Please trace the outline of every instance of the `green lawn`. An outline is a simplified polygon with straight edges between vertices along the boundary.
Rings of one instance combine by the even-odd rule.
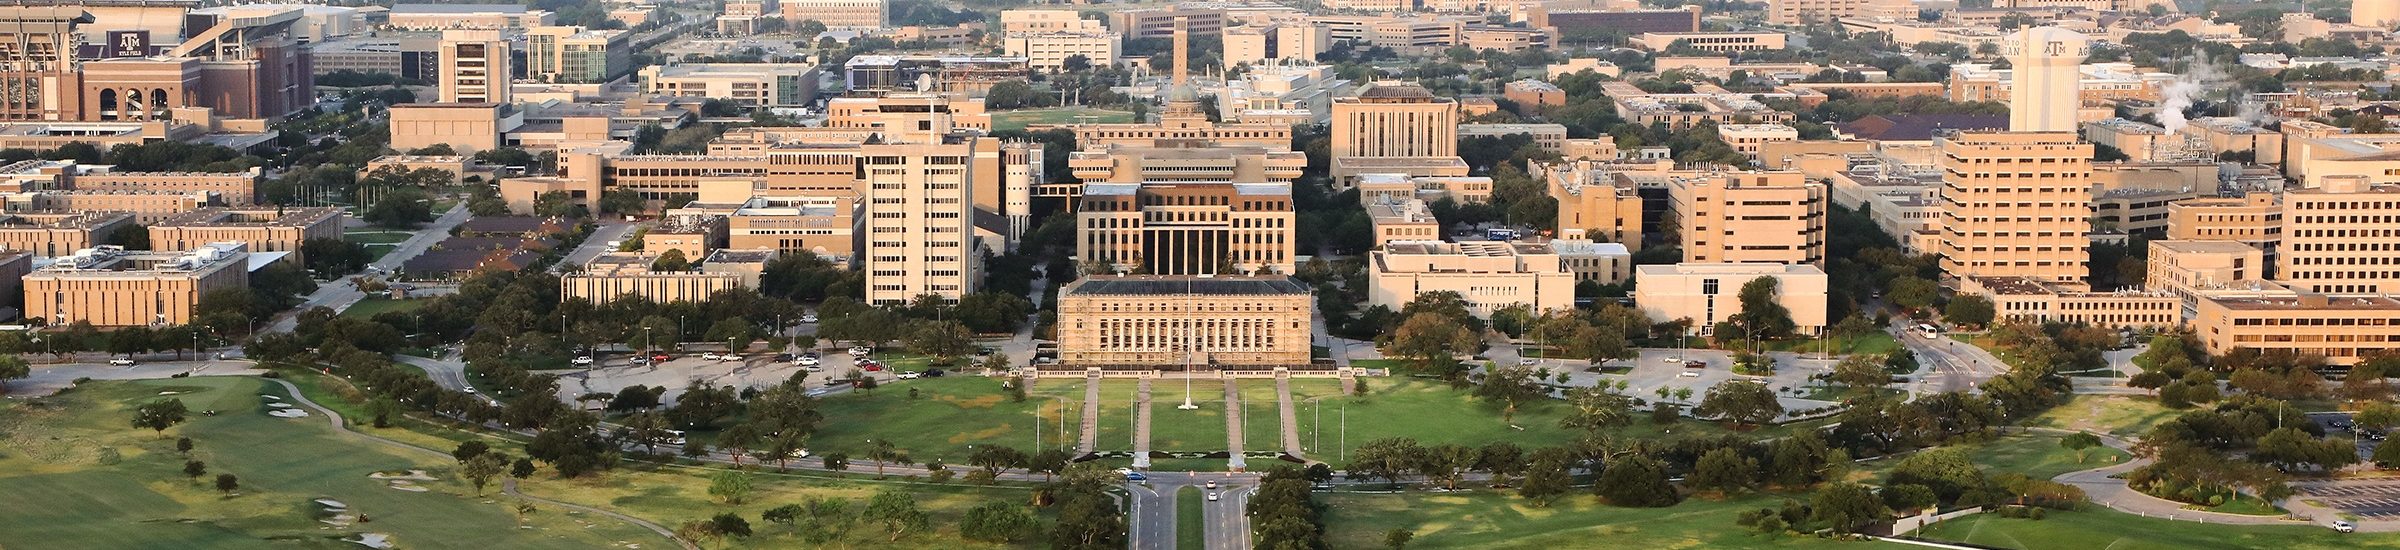
[[[387,311],[412,311],[430,303],[431,299],[415,299],[397,300],[385,298],[374,298],[370,297],[357,302],[342,312],[342,316],[365,319]]]
[[[2102,395],[2077,395],[2065,404],[2050,409],[2021,423],[2028,426],[2087,431],[2129,437],[2142,435],[2157,423],[2176,417],[2182,412],[2163,407],[2152,397]]]
[[[813,475],[777,473],[770,467],[752,472],[753,491],[737,506],[707,493],[712,476],[723,470],[628,463],[628,467],[600,475],[562,481],[539,475],[523,487],[528,494],[578,504],[610,509],[673,527],[728,511],[747,518],[755,534],[747,538],[703,542],[703,548],[942,548],[948,550],[971,550],[1027,547],[966,540],[958,532],[959,519],[972,507],[996,500],[1022,504],[1030,498],[1023,488],[836,480]],[[760,520],[761,513],[772,507],[805,502],[810,499],[844,500],[848,521],[833,524],[838,535],[828,542],[804,540],[797,529]],[[871,496],[882,490],[906,491],[930,518],[928,530],[911,531],[897,535],[863,513]],[[1036,508],[1037,520],[1047,525],[1052,510]],[[644,550],[664,550],[674,545],[646,545]],[[923,475],[923,469],[912,469],[909,473]],[[852,472],[862,469],[853,463]]]
[[[2400,534],[2338,533],[2319,526],[2233,526],[2147,518],[2088,505],[2083,511],[2049,513],[2044,520],[2008,519],[1986,513],[1938,523],[1919,532],[1925,538],[1995,547],[2031,550],[2081,548],[2120,550],[2147,550],[2235,549],[2322,550],[2357,548],[2400,548]]]
[[[1204,513],[1205,502],[1202,490],[1198,487],[1184,486],[1177,493],[1177,522],[1176,545],[1179,550],[1205,550],[1206,544]]]
[[[1040,124],[1073,124],[1086,120],[1077,118],[1080,114],[1096,117],[1087,120],[1097,123],[1122,123],[1133,122],[1132,112],[1125,111],[1079,108],[1053,108],[1024,110],[1003,111],[991,113],[994,131],[1020,130],[1029,125]]]
[[[873,439],[888,439],[918,460],[940,458],[956,465],[965,463],[972,444],[1000,444],[1023,449],[1038,449],[1034,436],[1037,407],[1044,426],[1043,443],[1072,448],[1075,419],[1067,417],[1070,433],[1058,434],[1060,415],[1080,413],[1066,404],[1037,395],[1023,402],[1012,402],[1001,386],[1003,379],[957,375],[887,383],[873,390],[850,392],[821,399],[819,409],[825,419],[808,443],[814,453],[845,452],[856,462],[862,462]],[[918,399],[910,400],[909,389],[919,390]]]
[[[1599,504],[1596,498],[1579,492],[1544,508],[1536,508],[1512,494],[1476,493],[1390,495],[1360,494],[1319,495],[1325,505],[1326,540],[1331,548],[1382,548],[1386,532],[1401,527],[1416,532],[1408,548],[1538,549],[1581,548],[1784,548],[1807,547],[1873,548],[1882,546],[1805,537],[1755,535],[1735,525],[1735,516],[1745,510],[1780,506],[1782,496],[1754,495],[1721,501],[1692,500],[1664,509],[1621,508]]]
[[[319,415],[298,420],[268,417],[260,394],[283,395],[282,389],[255,378],[192,378],[150,381],[88,383],[64,395],[33,401],[10,400],[0,411],[0,489],[10,496],[10,514],[0,514],[0,546],[30,548],[253,548],[269,546],[357,548],[339,539],[359,533],[383,533],[405,548],[530,548],[669,547],[667,540],[623,522],[543,507],[519,520],[495,487],[479,498],[472,487],[455,479],[454,462],[432,455],[406,452],[333,432]],[[131,408],[171,392],[194,412],[189,422],[168,431],[165,439],[126,426]],[[191,458],[207,463],[209,481],[219,472],[239,475],[241,489],[228,497],[180,472],[184,458],[173,451],[174,436],[189,436],[198,444]],[[396,491],[369,473],[422,468],[439,480],[418,482],[427,492]],[[372,521],[337,527],[319,522],[325,515],[313,499],[336,499]],[[120,458],[111,465],[101,458],[112,451]]]
[[[1834,338],[1829,342],[1820,342],[1820,339],[1810,338],[1764,342],[1762,347],[1768,350],[1807,353],[1814,353],[1825,351],[1838,355],[1855,354],[1887,354],[1899,351],[1903,348],[1888,332],[1876,331],[1861,336],[1842,338]]]
[[[2032,478],[2046,480],[2064,473],[2101,467],[2118,463],[2130,458],[2127,453],[2106,447],[2085,449],[2080,461],[2075,452],[2059,446],[2060,436],[2045,434],[2002,436],[1988,442],[1961,445],[1967,457],[1984,470],[1987,477],[2003,473],[2020,473]],[[1879,483],[1886,472],[1900,462],[1901,458],[1893,457],[1861,464],[1856,472],[1867,483]]]
[[[396,244],[405,241],[413,236],[411,232],[401,231],[367,230],[344,232],[343,239],[352,243],[367,244]]]

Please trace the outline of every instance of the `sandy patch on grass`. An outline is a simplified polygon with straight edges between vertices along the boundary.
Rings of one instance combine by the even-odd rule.
[[[1004,397],[996,395],[985,395],[969,399],[964,399],[948,396],[942,396],[938,400],[956,405],[961,408],[974,409],[984,409],[993,408],[1003,401]]]
[[[1004,424],[990,429],[956,434],[949,438],[948,442],[955,444],[962,444],[972,441],[986,441],[994,439],[1013,431],[1013,426]]]

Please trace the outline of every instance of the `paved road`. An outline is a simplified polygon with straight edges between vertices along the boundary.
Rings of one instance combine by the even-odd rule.
[[[2075,486],[2084,491],[2089,500],[2122,512],[2151,517],[2219,524],[2246,525],[2296,525],[2304,522],[2279,516],[2259,516],[2232,514],[2184,509],[2184,504],[2148,495],[2130,488],[2124,479],[2115,477],[2151,463],[2147,458],[2136,458],[2110,466],[2066,473],[2054,477],[2053,481]],[[2303,503],[2296,499],[2287,499],[2283,505],[2295,515],[2313,516],[2327,511],[2321,508]],[[2133,449],[2133,442],[2104,434],[2095,434],[2106,446],[2131,453]],[[2034,428],[2029,431],[2051,433],[2070,433],[2066,430]]]
[[[462,201],[444,213],[433,222],[415,231],[414,235],[401,243],[391,252],[370,264],[371,268],[387,273],[396,271],[407,261],[424,253],[436,243],[448,237],[451,230],[472,217]],[[324,282],[297,307],[278,315],[267,323],[265,330],[271,332],[288,332],[295,329],[298,313],[318,307],[326,307],[340,311],[364,299],[366,294],[360,291],[346,277],[329,282]]]
[[[1243,479],[1221,482],[1219,488],[1207,493],[1215,493],[1219,499],[1214,501],[1203,500],[1205,539],[1206,550],[1247,550],[1253,545],[1249,519],[1246,513],[1247,503],[1257,490],[1255,477]]]
[[[468,389],[468,383],[463,372],[466,366],[463,362],[398,354],[393,354],[393,359],[401,363],[417,367],[427,372],[428,376],[439,386],[448,390],[461,391]]]
[[[7,395],[21,397],[45,396],[73,386],[75,380],[82,378],[101,380],[141,380],[170,378],[177,375],[214,376],[256,375],[265,373],[251,362],[243,360],[207,360],[203,361],[177,361],[145,362],[132,366],[115,366],[102,363],[69,363],[32,366],[29,377],[5,382]]]
[[[1178,508],[1175,496],[1182,487],[1202,488],[1204,494],[1216,492],[1220,500],[1213,502],[1203,500],[1203,523],[1207,550],[1245,550],[1251,547],[1250,523],[1245,512],[1247,503],[1262,476],[1252,473],[1210,472],[1149,472],[1147,482],[1127,483],[1124,487],[1130,498],[1128,519],[1130,546],[1135,550],[1176,550]],[[1211,480],[1219,485],[1214,491],[1204,488]]]
[[[1981,348],[1943,336],[1929,338],[1896,320],[1894,325],[1886,328],[1906,349],[1915,354],[1921,366],[1914,381],[1907,386],[1912,395],[1974,391],[1982,382],[2006,373],[2008,369],[2005,363]]]
[[[575,249],[550,268],[551,273],[560,273],[570,269],[579,269],[601,254],[610,251],[607,242],[620,241],[639,223],[617,221],[601,224],[593,230],[592,234]]]
[[[1160,485],[1155,482],[1151,484],[1127,483],[1125,488],[1130,498],[1128,520],[1129,547],[1134,550],[1177,550],[1176,493],[1182,485]]]

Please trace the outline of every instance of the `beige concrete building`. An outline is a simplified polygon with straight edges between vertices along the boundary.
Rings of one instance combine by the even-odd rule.
[[[2281,245],[2284,211],[2277,195],[2270,193],[2251,193],[2241,197],[2211,197],[2180,201],[2167,206],[2169,218],[2166,238],[2180,240],[2224,240],[2248,245],[2262,252],[2271,263]],[[2262,273],[2269,264],[2258,264]]]
[[[0,195],[0,211],[16,213],[29,212],[120,212],[133,214],[135,223],[156,223],[200,208],[225,204],[215,194],[207,192],[72,190],[68,191],[43,191]]]
[[[198,299],[212,291],[248,287],[248,254],[241,243],[211,243],[190,252],[159,253],[93,249],[79,250],[23,277],[25,316],[55,327],[82,322],[101,327],[170,326],[190,323]]]
[[[1000,16],[1003,33],[1036,33],[1040,32],[1105,30],[1103,21],[1081,18],[1081,13],[1075,10],[1057,9],[1012,9],[1002,11]]]
[[[1446,176],[1414,177],[1407,174],[1358,174],[1351,183],[1360,193],[1360,204],[1365,205],[1416,199],[1431,204],[1446,199],[1461,204],[1480,204],[1490,202],[1493,184],[1490,177]]]
[[[2092,292],[2082,288],[2053,282],[2013,277],[1967,278],[1960,292],[1982,295],[1994,303],[1995,320],[2040,323],[2069,323],[2111,328],[2165,328],[2179,325],[2181,300],[2173,293],[2155,290],[2145,291]]]
[[[1334,45],[1328,27],[1305,21],[1276,21],[1268,23],[1258,23],[1225,29],[1222,60],[1229,64],[1271,65],[1277,62],[1290,60],[1311,63],[1315,62],[1317,56],[1329,50]]]
[[[2208,159],[2215,159],[2226,154],[2250,153],[2256,164],[2281,164],[2284,148],[2283,133],[2263,128],[2239,117],[2210,117],[2191,120],[2179,130],[2181,134],[2188,137]]]
[[[2400,27],[2400,4],[2379,0],[2351,0],[2351,18],[2354,23],[2365,26],[2386,30]]]
[[[440,47],[441,67],[438,102],[474,104],[489,103],[504,104],[511,103],[512,45],[501,30],[448,30],[443,32]]]
[[[149,225],[148,230],[152,249],[162,251],[179,251],[196,250],[211,243],[243,242],[250,253],[289,252],[296,258],[300,258],[302,244],[311,239],[342,239],[346,217],[340,207],[279,208],[204,208]]]
[[[1584,238],[1597,241],[1621,243],[1637,250],[1642,244],[1644,215],[1642,200],[1631,181],[1620,182],[1614,173],[1595,169],[1586,162],[1573,162],[1556,165],[1535,164],[1535,176],[1545,180],[1548,195],[1558,202],[1557,223],[1562,238]]]
[[[1335,99],[1332,108],[1333,117],[1330,157],[1455,157],[1458,138],[1458,108],[1455,100],[1435,96],[1423,88],[1412,84],[1379,82],[1360,90],[1356,96]]]
[[[1077,258],[1086,264],[1105,266],[1114,272],[1167,275],[1204,275],[1293,273],[1295,258],[1294,217],[1290,184],[1201,182],[1159,182],[1140,184],[1100,183],[1086,184],[1077,212]]]
[[[771,249],[787,254],[807,253],[844,263],[850,262],[856,250],[855,239],[861,234],[857,225],[865,220],[856,216],[859,203],[851,197],[804,197],[789,199],[760,198],[753,199],[727,216],[727,248],[736,250],[755,249]]]
[[[1758,50],[1778,50],[1786,48],[1786,36],[1779,32],[1675,32],[1671,33],[1644,33],[1629,39],[1631,45],[1653,51],[1665,52],[1678,43],[1702,51],[1717,53],[1734,53]]]
[[[526,46],[524,72],[535,81],[562,83],[604,83],[629,71],[631,32],[623,30],[588,30],[580,26],[545,26],[525,30]]]
[[[750,107],[801,107],[811,105],[817,93],[818,70],[815,65],[804,63],[679,63],[643,67],[638,72],[644,93],[676,96],[724,99]]]
[[[1430,212],[1425,202],[1411,198],[1406,200],[1371,204],[1365,206],[1370,217],[1374,238],[1374,247],[1384,247],[1394,242],[1407,241],[1440,241],[1442,237],[1441,224]]]
[[[2075,132],[2078,128],[2081,105],[2081,63],[2090,56],[2088,38],[2076,32],[2056,27],[2030,27],[2020,31],[2004,44],[2004,53],[2012,63],[2013,94],[2010,107],[2010,130],[2018,132]]]
[[[1742,312],[1740,289],[1760,277],[1777,281],[1776,301],[1788,310],[1800,334],[1817,334],[1826,326],[1828,277],[1820,268],[1805,264],[1710,264],[1682,263],[1670,265],[1641,265],[1634,268],[1635,288],[1633,297],[1637,306],[1654,322],[1670,322],[1680,319],[1691,319],[1693,335],[1712,335],[1716,324]]]
[[[1459,124],[1456,129],[1456,134],[1459,138],[1480,137],[1491,137],[1496,138],[1514,135],[1524,135],[1530,137],[1534,144],[1554,152],[1564,151],[1568,133],[1564,125],[1552,123],[1519,123],[1517,124]]]
[[[728,217],[710,213],[688,212],[678,209],[662,217],[642,235],[642,252],[652,254],[665,254],[669,249],[678,251],[689,261],[695,261],[708,256],[712,251],[726,247]]]
[[[1589,282],[1604,284],[1615,284],[1630,280],[1632,276],[1632,261],[1630,249],[1622,243],[1597,242],[1586,239],[1553,239],[1547,243],[1559,256],[1562,265],[1578,283]]]
[[[2278,250],[2278,280],[2302,292],[2341,294],[2400,294],[2400,186],[2367,184],[2363,178],[2327,178],[2324,188],[2289,190],[2284,194],[2282,245]]]
[[[436,145],[447,144],[460,153],[469,155],[502,146],[504,115],[508,106],[495,103],[474,103],[470,104],[403,104],[389,108],[391,147],[404,151]]]
[[[727,249],[719,249],[706,256],[700,265],[700,270],[705,273],[731,275],[737,277],[744,288],[759,288],[766,264],[776,259],[781,254],[775,249],[751,249],[747,250]]]
[[[991,132],[991,117],[982,98],[969,97],[963,94],[938,94],[897,93],[874,97],[850,97],[832,98],[826,102],[827,128],[869,129],[889,134],[934,135],[948,133],[954,128],[975,130],[986,133]]]
[[[44,257],[65,256],[80,250],[111,244],[125,244],[111,241],[116,232],[136,226],[133,214],[121,212],[61,211],[57,212],[12,212],[0,215],[0,251],[21,251]]]
[[[517,4],[496,4],[403,3],[392,6],[388,12],[388,26],[399,29],[417,30],[466,29],[521,29],[549,25],[554,21],[554,14],[543,10],[531,10]]]
[[[1798,141],[1799,137],[1798,130],[1785,124],[1729,124],[1718,127],[1719,138],[1735,150],[1758,158],[1766,144]]]
[[[660,303],[705,301],[710,295],[723,290],[743,288],[743,276],[736,273],[716,273],[701,271],[660,272],[650,269],[659,256],[650,254],[610,253],[595,258],[580,271],[564,274],[560,279],[563,299],[605,304],[629,295]]]
[[[2269,291],[2254,293],[2228,293],[2198,298],[2191,324],[2208,353],[2219,355],[2243,348],[2264,351],[2284,350],[2300,354],[2318,356],[2335,365],[2354,365],[2372,355],[2392,352],[2400,340],[2400,301],[2386,295],[2333,295]]]
[[[1136,275],[1093,275],[1072,282],[1059,291],[1057,331],[1060,363],[1071,366],[1146,366],[1163,368],[1190,365],[1224,368],[1298,366],[1310,364],[1311,326],[1314,298],[1309,288],[1286,277],[1239,277]]]
[[[1865,18],[1883,17],[1894,18],[1914,18],[1918,8],[1908,0],[1769,0],[1767,9],[1769,22],[1782,25],[1795,25],[1811,21],[1823,22],[1837,19],[1858,17]]]
[[[68,183],[70,189],[81,191],[166,193],[203,193],[212,195],[230,205],[246,206],[254,203],[257,183],[262,179],[262,169],[255,167],[239,172],[123,172],[111,170],[110,166],[76,166]]]
[[[1027,57],[1027,64],[1031,69],[1055,72],[1065,70],[1067,59],[1080,56],[1092,67],[1113,65],[1120,56],[1120,34],[1104,31],[1052,31],[1038,32],[1010,33],[1001,39],[1005,55]]]
[[[859,169],[866,187],[867,303],[879,305],[907,303],[923,295],[935,295],[954,300],[974,292],[982,277],[982,251],[975,241],[973,172],[976,138],[959,136],[932,143],[865,145],[859,147]]]
[[[2198,295],[2237,288],[2264,279],[2270,265],[2266,256],[2258,249],[2239,242],[2216,240],[2161,240],[2149,242],[2145,289],[2168,292],[2183,298],[2187,304]]]
[[[1076,178],[1084,182],[1137,183],[1156,181],[1289,183],[1302,175],[1307,163],[1306,153],[1253,146],[1173,147],[1103,146],[1069,154],[1068,163]]]
[[[1734,172],[1671,178],[1668,183],[1670,207],[1679,224],[1685,264],[1730,263],[1771,263],[1824,265],[1826,218],[1829,201],[1825,185],[1810,181],[1797,172]]]
[[[2079,140],[2073,133],[1964,132],[1937,139],[1943,177],[1940,264],[1946,277],[2015,277],[2062,282],[2082,282],[2088,277],[2090,219],[2094,216],[2090,193],[2092,146]]]
[[[1545,81],[1528,78],[1510,82],[1503,87],[1503,97],[1522,106],[1531,107],[1564,105],[1567,99],[1564,90],[1555,85]]]
[[[872,31],[890,26],[888,20],[889,6],[887,0],[776,0],[786,21],[816,20],[835,30]]]
[[[1397,311],[1423,293],[1448,291],[1459,294],[1476,317],[1488,318],[1496,310],[1518,304],[1529,306],[1536,313],[1573,308],[1575,275],[1564,268],[1558,254],[1543,244],[1484,241],[1455,243],[1421,242],[1395,242],[1368,254],[1368,304],[1384,306]]]
[[[1468,177],[1471,168],[1458,156],[1440,157],[1333,157],[1331,174],[1335,189],[1344,190],[1361,186],[1362,180],[1378,175],[1385,175],[1409,178],[1455,178]]]

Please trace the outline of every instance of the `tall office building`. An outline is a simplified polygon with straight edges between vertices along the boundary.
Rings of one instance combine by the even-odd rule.
[[[472,30],[448,30],[443,32],[440,49],[442,61],[439,101],[443,103],[510,103],[511,46],[501,30]]]
[[[2351,0],[2351,18],[2354,24],[2387,30],[2396,27],[2400,27],[2400,3],[2392,0]]]
[[[1908,0],[1769,0],[1768,5],[1768,20],[1774,24],[1795,25],[1810,21],[1828,22],[1836,19],[1885,17],[1890,18],[1913,18],[1918,8]]]
[[[2010,101],[2010,130],[2017,132],[2076,132],[2081,104],[2081,64],[2089,55],[2088,37],[2060,27],[2035,27],[2018,31],[2007,43],[2005,51],[2012,66],[2012,93]]]
[[[2299,290],[2326,293],[2400,293],[2400,229],[2393,229],[2400,220],[2400,186],[2374,185],[2364,176],[2327,177],[2321,187],[2286,191],[2282,211],[2282,243],[2277,271],[2283,282]]]
[[[1377,82],[1359,91],[1355,96],[1336,98],[1331,106],[1332,122],[1331,157],[1456,157],[1457,131],[1460,111],[1455,100],[1436,96],[1424,88],[1413,83]]]
[[[1669,182],[1670,203],[1680,222],[1685,263],[1768,263],[1824,265],[1828,192],[1825,185],[1812,182],[1798,172],[1715,173],[1700,177],[1677,177]]]
[[[588,30],[580,26],[545,26],[526,30],[525,35],[527,40],[525,72],[529,78],[546,82],[569,83],[596,83],[605,82],[629,70],[630,56],[628,49],[631,33],[623,30]]]
[[[2090,188],[2094,147],[2070,132],[1963,132],[1937,137],[1938,159],[1944,182],[1940,195],[1941,225],[1940,265],[1946,277],[2015,277],[2060,282],[2081,282],[2087,280],[2090,219],[2094,213]]]
[[[859,146],[858,168],[867,201],[867,299],[872,305],[901,304],[930,293],[954,300],[973,292],[981,276],[981,253],[974,244],[973,199],[976,136],[950,135],[927,143],[873,144]]]

